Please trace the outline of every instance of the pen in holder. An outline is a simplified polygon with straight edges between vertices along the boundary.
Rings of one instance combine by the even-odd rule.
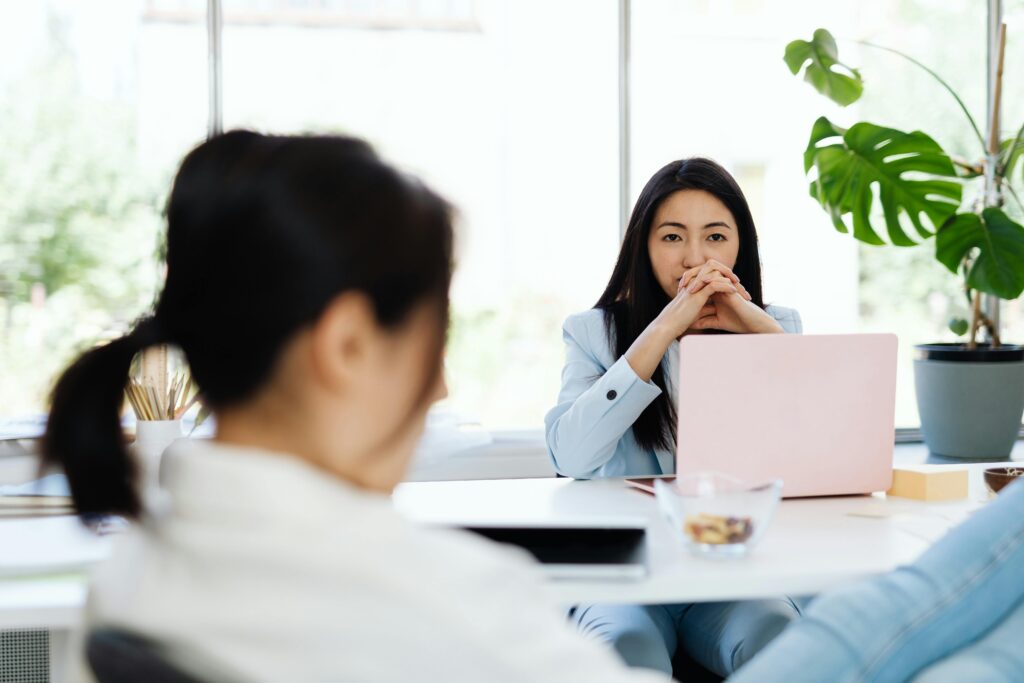
[[[182,437],[182,417],[199,399],[198,391],[187,370],[170,371],[167,346],[157,346],[143,352],[137,378],[131,376],[124,392],[137,418],[136,429],[136,439],[133,448],[139,468],[141,488],[145,493],[158,488],[160,483],[160,460],[167,447],[175,440]]]

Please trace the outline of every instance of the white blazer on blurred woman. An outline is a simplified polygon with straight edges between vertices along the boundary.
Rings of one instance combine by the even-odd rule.
[[[652,672],[627,669],[606,647],[583,639],[565,624],[564,611],[548,600],[536,570],[524,554],[496,546],[465,533],[417,528],[394,511],[390,497],[358,490],[294,457],[200,441],[179,441],[165,455],[165,477],[171,503],[163,515],[150,518],[120,539],[113,558],[96,573],[87,609],[88,627],[109,626],[142,633],[162,643],[174,665],[210,681],[537,681],[664,681]]]

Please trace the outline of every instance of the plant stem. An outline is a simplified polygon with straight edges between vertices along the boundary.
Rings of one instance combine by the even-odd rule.
[[[1002,81],[1005,51],[1006,24],[1002,23],[1000,27],[997,66],[994,85],[994,90],[989,132],[989,139],[988,152],[998,157],[1000,144],[1000,114]]]
[[[994,323],[988,316],[983,313],[981,315],[981,325],[985,327],[989,332],[991,340],[991,348],[999,348],[1001,345],[1001,339]]]
[[[1006,35],[1006,24],[1002,22],[999,28],[996,68],[988,127],[988,142],[985,163],[985,175],[984,182],[985,193],[984,206],[989,207],[997,207],[1001,205],[1000,180],[998,173],[1000,149],[1000,116]],[[993,321],[982,312],[980,304],[980,292],[977,292],[974,304],[974,315],[988,330],[991,348],[997,348],[1000,344],[999,334]],[[998,308],[998,302],[994,305]]]
[[[984,169],[982,164],[973,163],[961,158],[950,155],[950,159],[954,165],[977,176],[983,175]]]
[[[987,149],[984,137],[963,101],[947,82],[943,79],[933,70],[914,58],[898,50],[866,41],[853,41],[859,44],[869,47],[890,52],[899,56],[909,61],[927,72],[946,89],[955,100],[968,120],[983,150]]]
[[[981,291],[975,290],[973,294],[972,315],[968,341],[967,346],[967,350],[976,350],[977,346],[977,333],[980,326],[981,310]]]

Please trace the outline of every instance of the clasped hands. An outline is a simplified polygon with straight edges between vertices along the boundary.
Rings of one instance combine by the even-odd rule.
[[[720,262],[710,260],[703,265],[687,270],[679,280],[676,297],[668,304],[663,312],[673,322],[679,336],[689,333],[712,329],[738,333],[760,333],[783,332],[780,324],[758,306],[751,301],[751,296],[732,270]]]

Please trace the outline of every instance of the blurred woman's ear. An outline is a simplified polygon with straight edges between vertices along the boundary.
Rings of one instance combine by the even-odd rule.
[[[315,380],[330,392],[345,392],[351,383],[353,374],[358,371],[359,365],[367,360],[368,350],[380,332],[379,326],[371,303],[365,295],[356,291],[348,291],[334,297],[310,330],[310,364]]]

